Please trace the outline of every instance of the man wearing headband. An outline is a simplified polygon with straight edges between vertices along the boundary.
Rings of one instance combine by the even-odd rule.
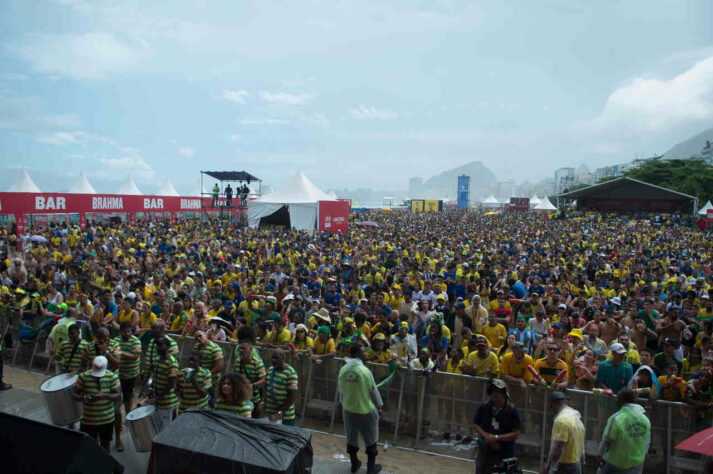
[[[312,362],[316,362],[324,359],[331,358],[336,356],[336,350],[335,343],[331,336],[330,328],[327,326],[320,326],[317,331],[317,337],[314,339],[313,344],[310,350],[310,357]]]
[[[508,402],[507,384],[502,379],[493,379],[488,387],[489,400],[479,406],[474,418],[474,429],[480,437],[478,441],[478,455],[476,461],[476,472],[481,473],[491,472],[496,464],[505,459],[513,457],[515,440],[519,437],[522,423],[518,409],[513,404]]]

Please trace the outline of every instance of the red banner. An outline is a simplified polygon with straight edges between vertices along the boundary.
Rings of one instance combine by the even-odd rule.
[[[349,214],[351,207],[351,200],[338,200],[336,201],[319,201],[318,206],[318,230],[322,232],[347,234],[348,229]]]

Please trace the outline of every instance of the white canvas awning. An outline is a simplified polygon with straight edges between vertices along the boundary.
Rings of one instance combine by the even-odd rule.
[[[130,175],[129,175],[119,188],[116,193],[122,195],[142,195],[141,191],[137,187]]]
[[[538,205],[541,201],[536,194],[534,196],[530,198],[530,207],[534,207]]]
[[[699,216],[700,215],[707,215],[708,210],[712,210],[713,209],[713,205],[710,200],[698,211]]]
[[[97,193],[93,186],[89,182],[86,177],[82,170],[78,178],[71,187],[68,191],[68,193],[83,194],[97,194]]]
[[[179,196],[178,192],[175,188],[170,179],[167,178],[161,186],[156,190],[155,195],[162,196]]]
[[[482,201],[482,203],[487,204],[500,204],[500,201],[491,194],[491,195],[486,198],[486,199]]]
[[[8,190],[8,192],[21,192],[38,193],[42,191],[38,188],[32,180],[30,176],[26,167],[22,167],[18,176],[15,182]]]
[[[334,201],[331,197],[318,188],[301,172],[297,172],[285,185],[255,200],[248,201],[248,220],[249,226],[255,228],[259,226],[262,219],[272,215],[286,206],[289,213],[291,227],[298,230],[312,230],[316,228],[318,201]]]
[[[552,211],[556,211],[557,209],[550,201],[548,197],[544,197],[537,206],[535,206],[534,210]]]

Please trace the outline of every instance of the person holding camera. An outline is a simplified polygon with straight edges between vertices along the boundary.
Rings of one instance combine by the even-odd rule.
[[[515,440],[519,437],[522,423],[518,409],[508,401],[509,397],[506,383],[501,379],[492,379],[488,386],[487,392],[490,397],[488,401],[480,405],[474,417],[474,429],[480,437],[478,441],[478,451],[476,461],[476,472],[492,472],[494,467],[505,459],[513,457]]]

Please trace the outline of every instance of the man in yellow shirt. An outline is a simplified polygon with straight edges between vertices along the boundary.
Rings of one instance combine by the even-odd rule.
[[[528,383],[532,381],[533,375],[527,367],[533,364],[532,358],[525,353],[525,349],[523,344],[519,342],[515,342],[512,347],[512,352],[507,354],[502,357],[500,369],[502,377],[506,382],[520,384],[523,388],[527,388]]]
[[[466,374],[475,376],[495,378],[498,374],[499,368],[499,362],[496,354],[488,350],[488,343],[486,338],[482,336],[476,336],[475,339],[476,350],[469,354],[466,361],[461,370]]]
[[[550,452],[545,467],[542,472],[559,473],[579,473],[583,472],[581,463],[584,457],[584,426],[582,422],[580,413],[568,406],[568,397],[560,391],[555,391],[550,394],[550,403],[555,414],[554,422],[552,431]]]
[[[498,350],[503,344],[506,338],[507,334],[506,328],[496,320],[496,316],[493,312],[489,312],[488,319],[488,324],[482,327],[481,332],[488,340],[491,347]]]

